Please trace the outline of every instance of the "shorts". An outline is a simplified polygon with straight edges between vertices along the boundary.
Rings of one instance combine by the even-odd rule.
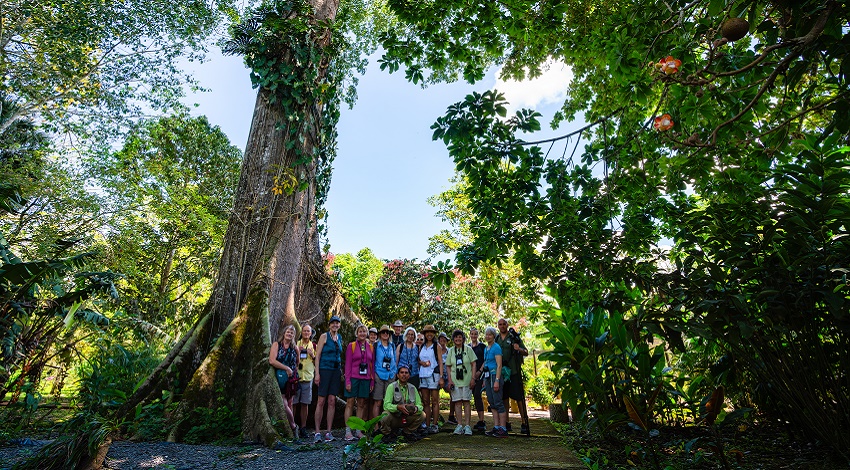
[[[376,377],[373,391],[372,395],[372,399],[381,401],[384,400],[386,390],[390,383],[392,383],[392,380],[387,380],[385,381],[381,379]]]
[[[440,374],[435,372],[430,376],[420,376],[420,381],[419,388],[422,389],[436,390],[439,389],[439,384]]]
[[[521,374],[512,374],[510,377],[510,381],[505,384],[506,393],[502,395],[515,401],[525,401],[525,393],[524,386]]]
[[[369,398],[370,392],[371,380],[365,379],[358,379],[354,378],[356,379],[351,379],[351,389],[349,392],[346,388],[346,398]]]
[[[293,404],[310,404],[312,401],[312,395],[313,381],[302,381],[304,382],[299,382],[299,386],[294,396]]]
[[[486,394],[490,409],[494,413],[504,413],[506,410],[502,398],[502,391],[504,384],[499,378],[500,386],[500,391],[493,390],[493,386],[496,381],[495,375],[492,375],[488,378],[484,378]]]
[[[483,398],[482,400],[483,385],[483,381],[479,379],[480,380],[476,380],[476,384],[472,391],[474,399],[475,409],[477,411],[484,411]]]
[[[320,381],[318,388],[318,397],[326,397],[332,395],[338,395],[339,392],[341,373],[339,369],[319,369]]]
[[[467,386],[465,387],[461,387],[455,386],[455,389],[450,392],[452,402],[459,401],[470,401],[472,396],[472,392],[471,388]]]

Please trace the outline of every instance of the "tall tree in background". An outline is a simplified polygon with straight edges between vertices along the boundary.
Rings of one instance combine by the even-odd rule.
[[[242,152],[230,143],[226,135],[204,117],[191,117],[183,112],[170,116],[143,122],[133,128],[120,151],[88,159],[87,166],[93,179],[103,190],[109,227],[103,249],[105,261],[111,270],[122,273],[126,278],[119,285],[121,309],[131,318],[168,330],[170,334],[180,336],[185,325],[193,323],[211,289],[237,181]]]
[[[356,314],[360,315],[364,308],[369,305],[371,292],[384,271],[384,263],[376,257],[369,248],[362,248],[355,256],[347,253],[327,256],[327,261],[337,280],[341,284],[341,289],[349,304]]]
[[[850,267],[850,258],[844,238],[850,177],[845,158],[850,130],[850,106],[848,30],[850,11],[845,3],[829,0],[790,2],[739,0],[593,2],[413,2],[392,0],[389,5],[407,25],[386,36],[382,67],[391,71],[404,67],[410,80],[480,80],[490,65],[501,64],[504,78],[534,77],[553,63],[565,63],[573,72],[565,103],[551,125],[582,116],[590,124],[559,138],[530,142],[518,136],[540,130],[539,113],[523,109],[508,117],[504,97],[494,90],[472,94],[449,108],[433,127],[469,184],[467,192],[474,217],[472,243],[458,250],[458,264],[469,271],[484,262],[512,257],[527,272],[548,284],[563,309],[623,318],[680,346],[682,332],[716,341],[768,389],[774,410],[846,456],[850,433],[850,381],[842,371],[848,369],[850,287],[842,274]],[[674,242],[669,253],[658,247],[666,237]],[[581,137],[589,143],[578,153]]]

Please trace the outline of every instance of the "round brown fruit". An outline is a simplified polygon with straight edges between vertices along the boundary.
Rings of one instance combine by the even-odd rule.
[[[724,22],[721,28],[721,33],[723,37],[730,41],[736,41],[746,36],[749,31],[749,23],[744,19],[735,17],[729,19]]]

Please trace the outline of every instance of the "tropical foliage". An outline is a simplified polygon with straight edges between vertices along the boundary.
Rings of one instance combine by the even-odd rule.
[[[848,114],[837,111],[848,107],[846,24],[850,11],[838,1],[777,2],[709,0],[693,2],[620,2],[615,4],[575,1],[541,7],[533,2],[477,3],[471,16],[468,2],[389,2],[406,26],[386,34],[382,67],[393,71],[404,67],[410,80],[481,79],[488,66],[500,63],[503,78],[534,77],[553,62],[566,64],[574,74],[563,107],[551,123],[554,128],[581,115],[589,125],[561,137],[534,141],[526,137],[541,128],[538,112],[523,109],[508,117],[505,98],[495,90],[472,94],[452,106],[433,126],[435,139],[442,139],[464,180],[473,218],[469,242],[458,250],[457,263],[464,271],[511,257],[529,278],[547,283],[552,301],[543,311],[551,320],[552,359],[566,367],[559,384],[586,416],[607,426],[627,417],[626,396],[640,397],[643,407],[666,373],[665,355],[674,352],[711,356],[716,345],[723,361],[744,373],[717,376],[716,380],[750,384],[747,393],[763,410],[780,414],[841,453],[848,447],[847,380],[846,312],[850,291],[845,275],[850,262],[846,239]],[[678,406],[675,386],[662,387]],[[699,380],[681,371],[691,388]]]

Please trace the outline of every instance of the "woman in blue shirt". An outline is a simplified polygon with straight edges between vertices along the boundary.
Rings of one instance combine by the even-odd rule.
[[[408,383],[413,384],[418,390],[419,386],[419,364],[418,360],[419,354],[419,348],[415,343],[417,335],[416,331],[413,327],[409,327],[405,330],[404,337],[404,342],[397,347],[396,354],[396,360],[398,367],[405,366],[409,368],[410,376]]]
[[[485,331],[485,338],[487,345],[484,352],[484,368],[481,376],[484,383],[488,401],[493,415],[494,422],[494,426],[491,431],[484,432],[486,435],[494,437],[508,437],[507,431],[505,427],[507,419],[507,411],[503,403],[501,390],[503,383],[501,375],[502,363],[502,352],[500,346],[494,342],[498,332],[495,327],[488,327]]]
[[[375,345],[375,362],[374,367],[375,375],[375,379],[372,398],[374,402],[372,412],[372,417],[378,416],[381,412],[386,389],[395,379],[398,368],[394,346],[391,340],[392,331],[388,325],[382,325],[378,332],[378,340]]]

